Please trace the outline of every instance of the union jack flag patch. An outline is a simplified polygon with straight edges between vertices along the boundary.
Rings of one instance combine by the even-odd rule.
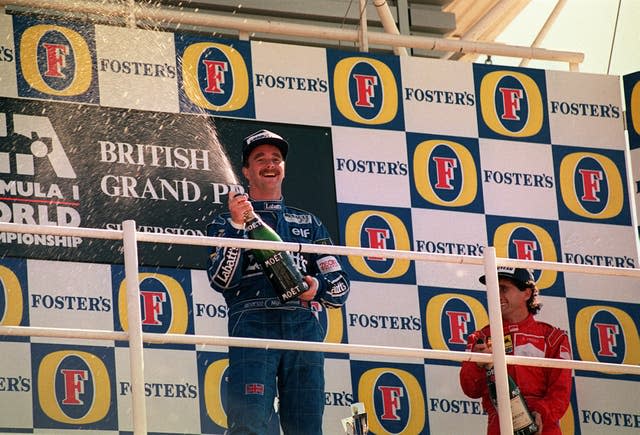
[[[260,395],[264,395],[264,385],[262,384],[253,383],[251,384],[245,384],[245,395],[256,394]]]

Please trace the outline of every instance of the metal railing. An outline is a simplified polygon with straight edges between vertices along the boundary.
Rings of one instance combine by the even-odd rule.
[[[640,375],[640,366],[573,360],[563,360],[505,355],[504,342],[500,340],[493,340],[492,354],[385,346],[242,338],[234,337],[173,334],[143,333],[142,327],[139,292],[138,269],[137,242],[144,242],[213,247],[231,247],[285,250],[298,252],[379,257],[419,261],[475,265],[484,265],[487,288],[487,300],[491,336],[498,337],[503,335],[498,285],[497,266],[520,267],[599,275],[622,276],[640,279],[640,269],[581,265],[541,261],[530,261],[498,258],[494,247],[485,248],[483,257],[350,247],[333,245],[321,245],[196,236],[186,236],[137,232],[134,220],[123,221],[122,231],[97,229],[0,223],[0,232],[60,235],[123,241],[124,250],[128,332],[80,329],[15,326],[0,326],[0,335],[111,340],[129,341],[132,396],[133,429],[135,434],[146,434],[147,430],[144,382],[143,342],[227,346],[300,350],[355,354],[361,354],[486,363],[494,363],[501,433],[513,433],[507,376],[507,363],[544,367],[567,368],[611,373]]]

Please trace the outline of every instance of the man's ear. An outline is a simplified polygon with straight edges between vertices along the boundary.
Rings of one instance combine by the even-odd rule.
[[[246,180],[247,177],[247,174],[248,168],[245,166],[243,166],[242,169],[242,173]]]

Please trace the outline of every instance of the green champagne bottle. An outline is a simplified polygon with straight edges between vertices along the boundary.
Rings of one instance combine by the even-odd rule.
[[[510,398],[510,402],[514,435],[533,435],[538,431],[538,427],[535,422],[533,417],[517,385],[511,376],[507,375]],[[489,394],[491,400],[496,409],[498,405],[497,400],[497,393],[495,379],[495,371],[493,365],[486,369],[487,382]],[[477,345],[484,343],[484,339],[480,338],[476,340]]]
[[[281,302],[291,301],[310,288],[303,279],[302,275],[293,263],[293,259],[289,253],[285,251],[281,251],[262,249],[252,249],[253,252],[275,290]],[[251,239],[282,242],[280,236],[256,214],[252,212],[245,215],[245,229]]]
[[[512,419],[513,423],[514,435],[531,435],[537,432],[538,428],[530,411],[515,381],[508,374],[508,381]],[[486,370],[489,393],[490,397],[497,410],[497,399],[494,367],[492,366]]]

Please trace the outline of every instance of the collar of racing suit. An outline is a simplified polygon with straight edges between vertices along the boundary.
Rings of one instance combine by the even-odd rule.
[[[254,200],[250,198],[250,200],[254,210],[259,212],[263,211],[270,212],[274,212],[276,213],[282,211],[284,207],[284,202],[282,197],[278,200]]]
[[[282,197],[278,200],[253,200],[250,198],[253,210],[259,214],[264,222],[275,230],[277,231],[278,223],[280,221],[280,217],[284,209],[284,202]]]
[[[522,329],[526,329],[529,325],[535,322],[533,315],[530,312],[527,317],[521,321],[516,323],[511,323],[503,321],[503,327],[505,331],[512,332],[516,332]]]

